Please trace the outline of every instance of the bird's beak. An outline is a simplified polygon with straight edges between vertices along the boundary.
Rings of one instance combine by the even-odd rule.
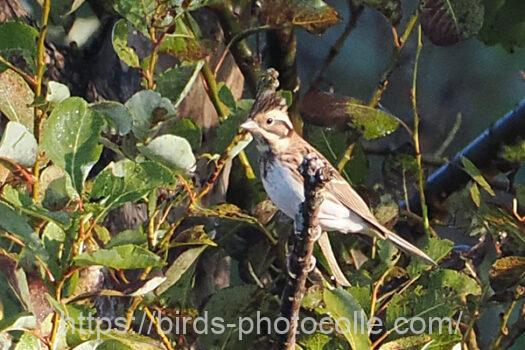
[[[241,128],[246,130],[248,131],[252,131],[258,128],[257,124],[254,120],[248,119],[248,120],[244,122],[244,123],[240,125]]]

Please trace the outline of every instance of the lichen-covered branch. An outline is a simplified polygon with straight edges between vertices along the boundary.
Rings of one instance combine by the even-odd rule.
[[[287,333],[280,335],[278,349],[295,349],[297,327],[300,307],[304,292],[306,279],[315,264],[312,254],[315,242],[321,232],[320,226],[318,225],[317,214],[320,203],[319,191],[330,177],[330,171],[324,162],[314,155],[307,155],[300,167],[300,171],[304,179],[304,186],[305,200],[302,204],[298,215],[295,219],[295,234],[291,235],[290,240],[291,249],[288,266],[288,279],[281,298],[281,316],[287,319],[289,326]]]

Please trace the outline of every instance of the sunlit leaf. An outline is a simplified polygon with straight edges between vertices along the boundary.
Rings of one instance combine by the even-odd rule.
[[[312,33],[321,33],[329,27],[339,22],[340,17],[336,10],[328,5],[322,0],[272,0],[262,2],[262,6],[261,11],[263,16],[263,20],[268,24],[276,26],[283,26],[292,25],[301,27]]]
[[[133,134],[140,140],[145,139],[152,126],[171,117],[175,116],[176,111],[169,99],[163,97],[157,92],[150,90],[142,90],[133,95],[125,104],[131,114],[133,123],[132,128]]]
[[[28,106],[34,101],[34,94],[27,83],[16,73],[11,70],[7,70],[0,73],[0,111],[10,120],[24,125],[29,131],[33,131],[34,110]]]
[[[489,184],[482,175],[478,168],[467,158],[462,156],[461,161],[464,168],[464,169],[475,182],[479,185],[488,193],[492,196],[496,196],[493,190]]]
[[[347,108],[352,120],[353,125],[358,128],[363,130],[363,135],[365,139],[369,140],[385,136],[395,131],[399,125],[399,121],[394,117],[388,113],[382,110],[376,109],[360,103],[354,100],[352,100],[348,103]]]
[[[38,147],[35,137],[20,123],[12,121],[8,123],[0,140],[0,157],[7,158],[25,167],[32,167],[36,159]]]
[[[152,19],[156,11],[158,4],[156,0],[142,0],[138,2],[134,0],[115,0],[113,3],[113,7],[116,11],[130,22],[134,27],[140,31],[145,35],[148,36],[148,26],[152,23]]]
[[[362,350],[371,349],[371,343],[368,334],[368,324],[367,317],[361,306],[352,295],[342,288],[338,288],[331,290],[327,288],[324,292],[323,298],[328,312],[335,322],[339,322],[338,327],[343,334],[353,350]]]
[[[481,204],[481,195],[479,189],[479,188],[476,182],[474,182],[469,186],[470,194],[471,198],[476,206],[479,208]]]
[[[70,97],[70,93],[69,88],[65,85],[61,83],[54,81],[49,81],[48,84],[46,97],[46,101],[52,103],[57,103],[61,102]]]
[[[135,50],[128,46],[128,33],[129,29],[127,20],[121,19],[114,24],[112,35],[112,41],[113,47],[118,56],[124,63],[130,67],[135,68],[139,68],[140,66],[139,58]]]
[[[101,265],[116,269],[135,269],[151,267],[160,267],[164,264],[159,256],[142,247],[130,244],[116,246],[109,249],[99,249],[90,253],[82,253],[74,258],[75,264],[79,266]]]
[[[54,164],[62,168],[70,175],[73,186],[78,193],[82,193],[85,180],[89,172],[100,156],[103,147],[99,144],[99,136],[103,126],[103,120],[101,116],[91,110],[86,101],[77,97],[73,97],[65,100],[56,106],[49,117],[45,122],[43,128],[42,143],[42,147],[48,157],[52,160]]]
[[[105,248],[111,248],[116,246],[129,244],[140,245],[147,243],[147,237],[145,233],[141,227],[136,229],[125,230],[120,232],[112,238],[108,244],[106,244]]]
[[[161,165],[153,162],[148,162],[136,163],[128,160],[124,160],[119,162],[109,164],[94,180],[91,196],[92,200],[100,200],[100,204],[103,205],[106,211],[119,206],[126,202],[133,202],[138,200],[144,196],[150,191],[161,186],[166,186],[173,181],[173,176],[169,170]]]
[[[140,152],[150,159],[156,161],[177,171],[182,171],[188,173],[192,171],[195,167],[196,161],[192,151],[191,146],[187,140],[179,136],[167,134],[158,137],[152,140],[147,145],[141,144],[137,145]]]

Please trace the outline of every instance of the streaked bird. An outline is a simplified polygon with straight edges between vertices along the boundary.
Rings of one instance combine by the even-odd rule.
[[[248,118],[240,127],[252,133],[255,140],[257,149],[260,153],[260,172],[263,185],[269,197],[280,210],[290,218],[295,218],[304,199],[303,179],[298,169],[305,156],[312,153],[324,161],[331,169],[333,176],[325,185],[321,192],[322,201],[318,213],[319,223],[323,232],[318,242],[332,269],[332,273],[338,283],[345,286],[350,284],[340,269],[331,248],[326,231],[337,231],[343,233],[360,233],[390,241],[401,250],[407,253],[418,257],[430,264],[436,264],[428,255],[378,222],[365,202],[359,195],[331,164],[312,146],[298,134],[294,130],[288,114],[286,101],[275,90],[275,87],[263,90],[257,96]],[[277,72],[270,71],[276,77]]]

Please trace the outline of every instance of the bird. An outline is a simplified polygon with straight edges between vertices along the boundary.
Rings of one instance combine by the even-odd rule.
[[[278,82],[273,87],[262,90],[257,95],[247,118],[240,126],[252,135],[259,154],[260,176],[264,188],[271,201],[287,216],[293,220],[298,215],[301,204],[304,200],[304,180],[298,168],[306,155],[314,155],[328,166],[332,175],[321,190],[320,195],[322,200],[318,212],[318,221],[323,232],[318,240],[319,245],[328,262],[336,281],[343,286],[349,286],[350,284],[340,269],[330,245],[327,231],[335,231],[347,234],[357,233],[388,240],[404,252],[418,257],[430,265],[436,264],[427,254],[380,223],[373,214],[364,200],[329,162],[325,157],[295,131],[291,122],[286,101],[275,89]],[[277,73],[273,72],[276,79]]]

